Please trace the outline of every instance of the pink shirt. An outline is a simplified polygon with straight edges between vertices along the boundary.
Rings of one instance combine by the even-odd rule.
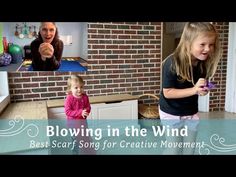
[[[91,110],[91,108],[88,97],[85,93],[83,94],[82,94],[80,98],[77,98],[72,95],[72,94],[67,95],[65,102],[65,114],[67,115],[67,119],[85,119],[82,117],[82,113],[83,109],[86,109],[89,114]]]

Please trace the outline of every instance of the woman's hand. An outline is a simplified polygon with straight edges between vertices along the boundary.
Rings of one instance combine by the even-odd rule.
[[[52,45],[49,43],[45,43],[47,42],[43,43],[39,46],[39,53],[40,53],[43,60],[46,60],[46,58],[51,58],[52,57],[54,53],[54,49]]]

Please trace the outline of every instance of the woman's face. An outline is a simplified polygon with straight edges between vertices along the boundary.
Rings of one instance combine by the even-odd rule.
[[[42,38],[44,42],[49,43],[51,43],[53,40],[55,36],[56,32],[56,26],[51,22],[43,22],[40,28],[40,33]]]
[[[205,33],[203,34],[198,36],[193,42],[191,47],[191,51],[192,59],[195,60],[199,60],[203,61],[207,59],[210,54],[214,52],[215,44],[216,37],[214,33]]]
[[[71,85],[71,89],[72,95],[76,97],[80,97],[83,93],[84,89],[84,85],[78,82],[72,81]]]

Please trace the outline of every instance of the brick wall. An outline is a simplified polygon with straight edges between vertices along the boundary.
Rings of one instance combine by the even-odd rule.
[[[69,76],[69,72],[60,73],[62,72],[10,72],[8,73],[9,81],[9,85],[11,97],[11,101],[13,102],[24,101],[30,101],[43,100],[59,98],[64,98],[65,94],[66,86],[66,81]]]
[[[84,73],[76,73],[83,76],[86,83],[85,89],[90,96],[97,95],[104,95],[126,93],[134,95],[140,95],[144,93],[150,93],[158,95],[160,88],[161,44],[162,26],[161,22],[134,22],[125,23],[121,22],[119,23],[88,23],[88,72]],[[65,98],[66,80],[72,72],[9,72],[9,84],[12,102]],[[220,32],[224,47],[224,54],[214,79],[218,86],[215,92],[210,93],[210,111],[224,110],[225,95],[227,51],[228,29],[228,23],[215,23]]]
[[[227,22],[216,22],[214,23],[217,29],[220,34],[221,43],[223,48],[223,54],[222,58],[219,63],[217,70],[212,80],[216,83],[217,86],[218,87],[211,92],[210,93],[210,98],[209,107],[210,111],[224,111],[225,107],[225,102],[226,84],[227,64],[227,57],[228,43],[229,23]]]
[[[146,22],[140,23],[133,23],[97,23],[89,24],[89,28],[88,33],[89,37],[88,44],[88,52],[89,56],[88,61],[88,72],[96,83],[90,93],[93,94],[104,94],[125,93],[129,93],[133,95],[139,95],[145,93],[149,93],[158,94],[160,86],[160,72],[161,50],[161,23],[150,23]]]

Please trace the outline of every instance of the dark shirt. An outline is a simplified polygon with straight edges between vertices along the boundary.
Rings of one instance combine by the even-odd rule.
[[[43,40],[40,38],[38,38],[31,42],[32,63],[32,66],[34,71],[52,71],[56,70],[60,67],[63,50],[63,42],[59,39],[54,39],[51,44],[52,45],[54,49],[54,53],[52,57],[53,58],[46,58],[46,59],[44,62],[41,58],[41,56],[38,50],[41,43],[43,43]]]
[[[173,61],[173,57],[172,55],[167,58],[167,59],[164,64],[162,70],[162,88],[161,90],[159,103],[160,105],[160,109],[165,112],[173,115],[182,116],[192,115],[197,113],[198,111],[198,95],[194,95],[189,97],[175,99],[171,99],[165,98],[164,94],[163,93],[163,88],[172,88],[181,89],[190,88],[194,86],[192,82],[186,81],[181,81],[178,79],[179,77],[175,71],[171,70],[171,66],[174,65]],[[197,66],[193,68],[193,73],[194,85],[198,80],[200,78],[205,78],[205,74],[201,73],[200,67],[199,64],[201,61],[199,61]]]

